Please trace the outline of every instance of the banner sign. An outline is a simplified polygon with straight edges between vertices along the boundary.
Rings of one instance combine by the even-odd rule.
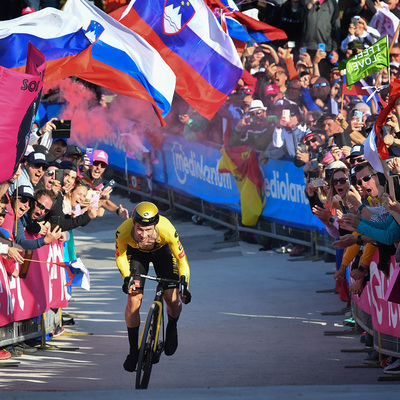
[[[15,173],[27,147],[30,130],[36,114],[40,100],[43,84],[43,80],[46,64],[44,57],[35,47],[29,44],[27,60],[26,73],[17,72],[0,66],[0,108],[2,111],[0,119],[0,140],[2,147],[1,155],[2,165],[0,172],[0,182],[4,182],[11,178]]]
[[[222,204],[228,207],[235,207],[239,212],[240,208],[239,203],[240,195],[233,177],[231,173],[218,173],[218,167],[219,161],[223,155],[220,152],[221,147],[217,146],[214,148],[200,143],[192,142],[188,142],[182,138],[174,136],[169,136],[167,140],[163,143],[163,148],[168,176],[168,185],[192,196],[198,197],[210,202],[217,204]]]
[[[40,263],[31,261],[27,275],[25,279],[11,277],[7,275],[4,265],[0,256],[0,327],[15,321],[20,321],[38,316],[52,308],[64,308],[68,307],[67,293],[66,288],[66,276],[65,269],[52,263],[55,262],[63,263],[63,245],[56,241],[50,244],[33,251],[32,260],[39,260],[45,263]],[[26,236],[31,239],[37,236]],[[19,263],[16,267],[20,268]]]
[[[265,203],[262,214],[266,218],[277,223],[313,231],[320,230],[325,232],[325,226],[312,213],[308,199],[304,192],[305,186],[303,168],[296,167],[292,162],[281,160],[276,160],[270,159],[267,165],[262,167],[265,197]]]
[[[395,279],[398,275],[394,273],[397,269],[394,256],[391,257],[390,264],[389,275],[387,278],[384,273],[377,268],[377,264],[379,260],[379,254],[377,250],[369,268],[370,272],[370,278],[360,296],[354,294],[352,297],[355,303],[364,311],[371,316],[372,326],[375,331],[395,337],[400,337],[400,304],[384,300],[385,296],[390,288],[392,278]]]

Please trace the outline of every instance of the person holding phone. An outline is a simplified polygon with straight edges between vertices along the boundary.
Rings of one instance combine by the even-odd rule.
[[[295,158],[298,144],[305,135],[307,129],[300,109],[297,104],[286,99],[277,101],[277,109],[279,122],[275,127],[272,140],[262,156],[260,156],[260,161],[265,158],[280,159],[286,157],[290,157]]]
[[[108,155],[105,151],[101,150],[95,150],[93,153],[93,165],[90,166],[89,170],[84,173],[83,172],[83,176],[88,178],[92,183],[93,188],[100,191],[103,189],[104,185],[102,177],[108,165]],[[121,204],[118,206],[109,199],[102,202],[102,206],[107,210],[116,214],[125,219],[129,219],[129,214],[128,210],[124,208]]]

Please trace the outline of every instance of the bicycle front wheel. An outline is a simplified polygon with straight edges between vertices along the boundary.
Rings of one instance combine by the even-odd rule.
[[[152,367],[152,363],[154,355],[155,342],[157,335],[157,330],[158,318],[160,310],[158,304],[152,302],[152,304],[147,315],[145,326],[142,335],[141,343],[140,345],[138,362],[136,376],[136,382],[135,389],[146,389],[149,383]]]

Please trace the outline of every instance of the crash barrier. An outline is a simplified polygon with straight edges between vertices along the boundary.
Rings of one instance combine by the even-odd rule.
[[[381,354],[400,358],[400,270],[399,266],[396,264],[394,256],[391,256],[390,265],[386,273],[378,269],[379,253],[377,251],[370,265],[369,270],[370,277],[361,294],[352,296],[352,312],[355,322],[364,330],[373,336],[374,344],[374,348]]]
[[[118,187],[142,198],[151,198],[174,208],[180,209],[240,232],[246,232],[257,236],[261,243],[267,238],[273,238],[310,247],[314,255],[325,252],[336,254],[331,244],[333,240],[326,232],[323,224],[312,214],[308,200],[304,193],[305,185],[303,169],[296,167],[291,160],[270,160],[266,166],[260,166],[263,183],[261,194],[264,206],[262,213],[256,225],[250,227],[241,225],[240,194],[232,174],[218,172],[218,164],[222,156],[221,152],[222,146],[211,143],[188,142],[179,136],[167,135],[162,148],[151,153],[140,154],[127,152],[122,141],[110,138],[104,142],[97,144],[97,148],[108,152],[110,165],[113,169],[112,176],[117,177]]]
[[[50,244],[33,251],[31,261],[25,278],[20,277],[16,278],[7,274],[6,263],[13,263],[13,260],[5,260],[0,257],[0,348],[14,343],[18,343],[29,339],[40,338],[43,345],[46,339],[46,334],[51,332],[62,323],[62,308],[68,307],[68,295],[66,286],[67,280],[65,270],[59,264],[63,264],[63,245],[55,241]],[[8,269],[14,266],[7,264]]]

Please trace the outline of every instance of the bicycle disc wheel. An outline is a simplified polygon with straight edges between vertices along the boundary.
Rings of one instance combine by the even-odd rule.
[[[142,336],[142,341],[141,346],[139,351],[139,355],[136,376],[136,382],[135,389],[147,389],[150,378],[152,368],[152,364],[154,352],[154,344],[156,336],[158,315],[159,315],[159,308],[157,304],[153,303],[150,308],[147,316],[145,325]]]

